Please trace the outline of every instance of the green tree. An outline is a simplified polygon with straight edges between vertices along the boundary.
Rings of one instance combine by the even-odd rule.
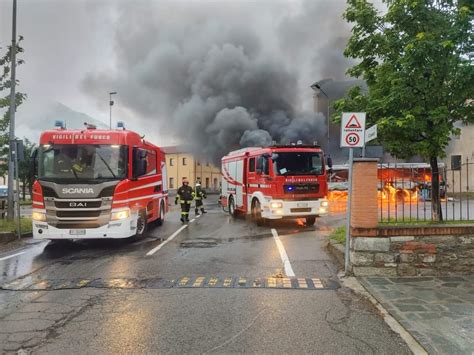
[[[342,111],[366,111],[368,124],[378,124],[379,140],[392,155],[403,159],[418,155],[430,163],[432,174],[432,215],[434,220],[442,220],[439,186],[438,158],[443,157],[451,136],[460,134],[460,130],[454,126],[456,122],[473,122],[474,75],[473,54],[473,13],[467,2],[424,0],[385,0],[387,11],[382,13],[366,0],[348,0],[348,6],[344,15],[345,19],[354,24],[351,37],[344,52],[346,56],[358,60],[358,64],[348,70],[349,75],[362,78],[367,82],[368,89],[365,93],[358,87],[351,89],[347,97],[336,102],[334,120],[339,120]]]
[[[26,198],[26,189],[32,197],[32,188],[34,180],[30,174],[30,165],[33,163],[31,157],[33,151],[37,146],[25,137],[23,141],[24,147],[24,160],[19,162],[19,178],[22,185],[22,199],[25,200]]]
[[[0,140],[0,159],[3,160],[0,164],[0,176],[5,176],[8,170],[8,165],[7,163],[9,147],[9,135],[10,113],[10,97],[11,79],[10,75],[11,69],[11,62],[12,46],[8,46],[6,51],[0,59]],[[16,104],[16,108],[23,103],[26,98],[26,94],[17,91],[15,96]],[[16,54],[23,53],[24,51],[20,44],[24,37],[19,36],[16,47]],[[25,62],[21,59],[17,59],[17,65],[21,65]]]

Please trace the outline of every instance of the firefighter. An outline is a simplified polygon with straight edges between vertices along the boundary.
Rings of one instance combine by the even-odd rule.
[[[198,180],[195,185],[194,200],[195,198],[195,214],[199,216],[199,210],[200,208],[202,214],[207,213],[207,211],[205,211],[203,203],[203,199],[207,198],[205,191],[201,188],[201,184]]]
[[[178,200],[181,205],[181,216],[180,220],[184,223],[189,221],[189,213],[194,193],[193,188],[189,186],[189,182],[186,178],[182,178],[182,186],[178,189],[177,194],[175,201],[175,204],[178,204]]]

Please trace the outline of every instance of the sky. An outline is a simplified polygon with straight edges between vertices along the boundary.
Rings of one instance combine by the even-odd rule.
[[[20,57],[26,61],[17,71],[21,91],[28,94],[28,101],[18,109],[18,133],[35,138],[38,133],[29,130],[29,122],[42,112],[49,103],[58,102],[107,124],[109,118],[108,91],[116,91],[114,117],[126,122],[127,127],[147,134],[148,139],[157,141],[163,145],[191,141],[211,155],[217,156],[224,150],[239,145],[266,143],[271,139],[286,140],[314,129],[312,112],[312,92],[309,86],[315,81],[330,77],[338,80],[345,79],[345,71],[351,62],[341,54],[350,34],[350,26],[342,18],[345,0],[175,0],[18,0],[17,33],[25,37],[22,45],[26,51]],[[12,0],[0,0],[0,45],[3,49],[11,41],[11,16]],[[209,136],[215,136],[219,151],[201,142]],[[284,126],[289,135],[276,128],[272,121]]]

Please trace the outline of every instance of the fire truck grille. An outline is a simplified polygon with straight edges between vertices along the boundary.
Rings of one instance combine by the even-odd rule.
[[[58,198],[47,200],[45,200],[45,204],[48,223],[57,228],[63,229],[74,228],[96,228],[107,224],[110,220],[111,206],[111,199],[109,198],[80,199],[76,201],[72,199],[67,199],[63,200]]]
[[[72,229],[91,228],[98,228],[102,226],[98,223],[86,223],[82,222],[78,223],[77,222],[75,223],[63,223],[56,225],[57,228],[62,229]]]
[[[310,208],[292,208],[289,210],[293,213],[304,213],[311,212],[312,209]]]
[[[318,193],[319,191],[319,184],[293,184],[291,185],[284,185],[284,192],[288,194],[301,194],[314,193]]]
[[[60,218],[71,217],[79,218],[83,217],[87,218],[92,217],[99,217],[101,213],[101,211],[100,210],[94,211],[81,211],[80,209],[73,211],[56,211],[56,216]]]
[[[58,208],[64,209],[65,208],[74,208],[79,210],[82,208],[98,208],[102,205],[102,201],[82,201],[78,202],[70,201],[58,201],[56,198],[55,203],[55,207]]]

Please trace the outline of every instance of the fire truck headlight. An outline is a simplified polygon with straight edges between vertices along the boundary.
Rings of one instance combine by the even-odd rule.
[[[113,221],[126,219],[130,217],[130,210],[122,210],[118,211],[112,212],[111,216],[111,220]]]
[[[328,207],[329,203],[328,201],[322,201],[321,203],[321,207],[325,207],[324,208]]]
[[[46,214],[42,212],[34,211],[32,213],[32,220],[37,221],[43,222],[46,221]]]
[[[279,202],[272,202],[270,205],[271,209],[278,209],[283,207],[283,203]]]

